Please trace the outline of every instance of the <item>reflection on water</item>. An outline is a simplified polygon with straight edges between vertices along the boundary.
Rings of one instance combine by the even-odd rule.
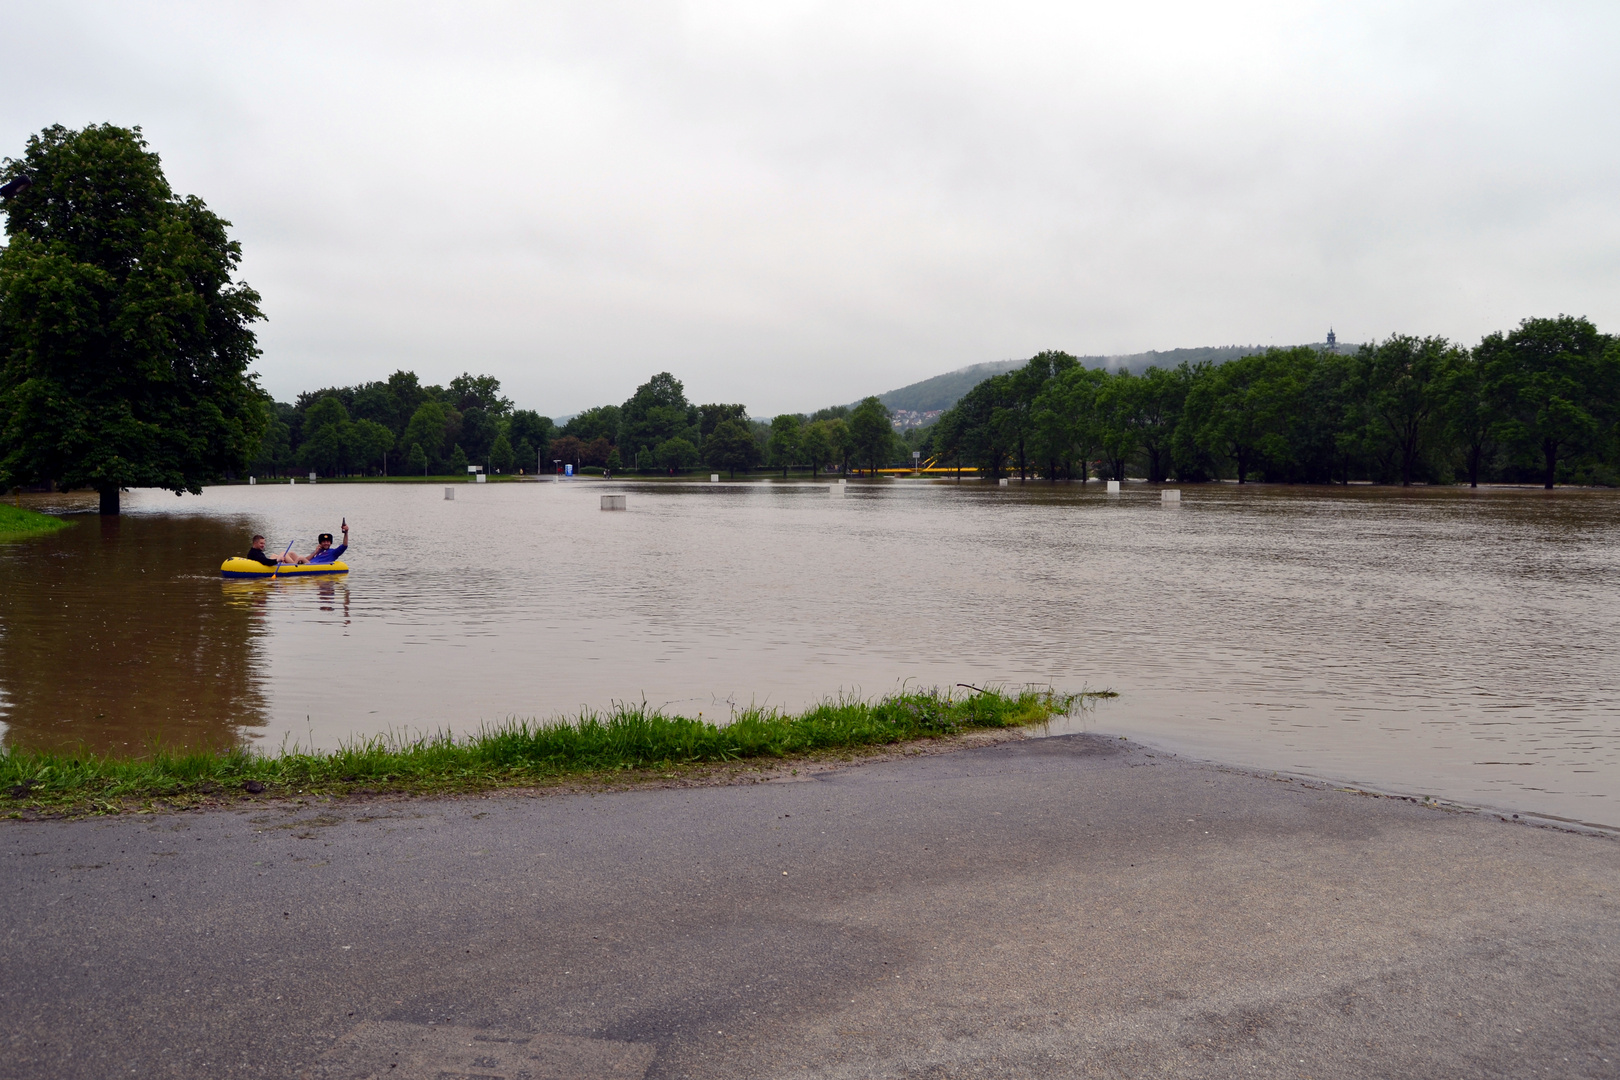
[[[206,571],[220,545],[234,542],[240,530],[225,520],[140,515],[112,518],[84,514],[74,527],[48,537],[0,545],[0,712],[8,744],[38,747],[138,750],[151,745],[225,747],[240,743],[243,729],[263,726],[266,707],[259,659],[264,633],[264,606],[243,595],[220,596],[220,580]]]
[[[0,687],[9,742],[136,744],[149,737],[334,743],[355,734],[451,727],[641,699],[725,717],[731,702],[797,706],[842,689],[875,694],[903,683],[1034,682],[1121,690],[1086,723],[1215,759],[1620,824],[1620,721],[1613,704],[1620,673],[1620,567],[1615,527],[1620,495],[1592,492],[1188,487],[1177,509],[1143,486],[1111,499],[1097,487],[989,487],[902,481],[854,485],[845,499],[795,484],[626,484],[630,513],[599,512],[600,484],[465,485],[447,502],[439,486],[308,485],[213,489],[199,499],[140,493],[114,535],[100,536],[93,516],[77,529],[0,550]],[[217,563],[261,530],[278,549],[296,534],[302,551],[346,514],[355,531],[344,582],[221,583]]]

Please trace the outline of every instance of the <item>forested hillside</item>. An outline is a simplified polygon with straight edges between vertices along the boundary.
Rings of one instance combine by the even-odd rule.
[[[947,409],[984,379],[1007,372],[1021,365],[1023,361],[1011,360],[975,364],[877,395],[882,404],[891,410],[903,410],[927,412]]]
[[[1022,365],[1023,361],[1009,360],[974,364],[877,395],[885,406],[893,411],[934,412],[950,408],[971,389],[988,378],[1008,372]],[[1186,348],[1130,354],[1077,356],[1077,361],[1088,368],[1125,369],[1138,373],[1150,366],[1173,367],[1179,364],[1221,363],[1261,351],[1263,346],[1247,345]]]

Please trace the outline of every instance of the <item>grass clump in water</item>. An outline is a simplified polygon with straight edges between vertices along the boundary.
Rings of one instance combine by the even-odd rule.
[[[0,540],[20,539],[29,536],[47,534],[68,527],[71,523],[60,518],[0,502]]]
[[[784,759],[876,747],[979,730],[1010,729],[1046,722],[1113,692],[977,691],[960,696],[938,689],[895,694],[871,701],[847,697],[828,700],[796,714],[761,708],[744,709],[728,724],[665,714],[642,703],[545,722],[519,721],[486,728],[464,738],[444,733],[412,739],[382,736],[352,742],[328,753],[287,748],[270,755],[247,750],[159,752],[137,758],[13,750],[0,753],[0,795],[13,811],[114,812],[159,799],[178,804],[221,797],[339,795],[361,792],[453,793],[556,782],[654,774],[749,759]]]

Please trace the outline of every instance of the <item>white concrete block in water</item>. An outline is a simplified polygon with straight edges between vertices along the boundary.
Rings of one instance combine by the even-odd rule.
[[[1161,492],[1162,502],[1169,503],[1179,503],[1181,498],[1181,493],[1179,489],[1166,489]]]
[[[720,475],[716,473],[710,475],[710,483],[718,483],[720,480]]]
[[[455,490],[451,487],[446,487],[444,490],[444,499],[453,501],[455,498]]]
[[[1116,495],[1120,493],[1121,486],[1119,481],[1110,479],[1107,483],[1107,494],[1112,494]]]
[[[289,477],[289,485],[296,485],[296,478],[292,477]]]
[[[848,481],[842,478],[837,482],[841,485],[847,485]]]
[[[999,486],[1010,486],[1010,478],[1001,478],[999,482]]]
[[[249,481],[250,486],[256,486],[256,477],[250,476]]]
[[[600,509],[606,511],[623,511],[627,510],[626,500],[628,496],[622,495],[602,495],[600,499]]]
[[[475,483],[484,483],[487,481],[487,477],[484,473],[475,474]]]

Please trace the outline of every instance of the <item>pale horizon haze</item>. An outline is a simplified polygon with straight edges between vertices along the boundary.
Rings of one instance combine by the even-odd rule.
[[[1047,348],[1102,355],[1203,345],[1319,342],[1331,324],[1343,341],[1438,333],[1468,345],[1527,316],[1579,314],[1620,333],[1620,5],[1595,3],[688,4],[43,4],[0,1],[0,156],[20,156],[29,135],[52,123],[140,125],[177,192],[197,194],[229,221],[245,252],[241,276],[263,294],[261,382],[278,399],[413,368],[429,383],[466,371],[495,374],[516,403],[554,416],[623,400],[653,372],[673,371],[694,401],[742,401],[756,417],[847,402],[972,363],[1025,357]]]

